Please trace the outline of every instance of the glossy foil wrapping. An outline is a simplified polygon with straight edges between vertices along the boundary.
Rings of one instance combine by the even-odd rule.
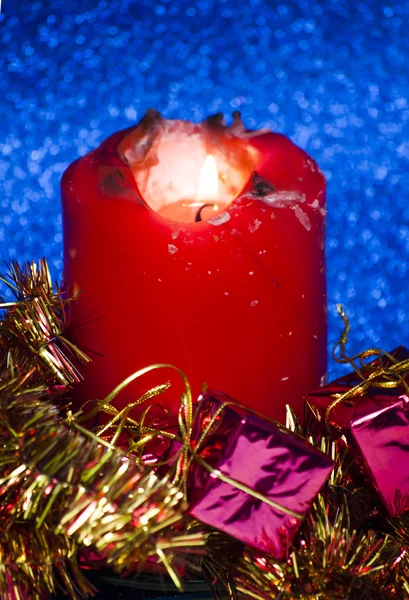
[[[190,513],[197,519],[278,558],[285,556],[290,545],[299,528],[303,518],[332,470],[333,464],[331,460],[302,439],[279,425],[262,419],[234,405],[225,408],[202,446],[198,446],[198,453],[217,472],[211,473],[196,463],[192,470],[189,482]],[[202,403],[194,437],[198,438],[200,433],[223,402],[232,401],[222,393],[207,393]],[[217,471],[237,482],[237,486],[222,481],[218,476]],[[242,484],[266,498],[260,499],[240,488]]]
[[[389,516],[394,516],[409,508],[409,399],[401,388],[389,389],[376,389],[372,388],[362,397],[356,398],[352,403],[338,406],[331,414],[331,424],[341,429],[362,456],[380,500]],[[336,393],[344,393],[360,381],[355,373],[351,373],[331,383],[308,396],[308,402],[316,409],[318,417],[323,417],[325,409],[330,405]],[[401,346],[392,353],[398,361],[409,358],[409,350]]]

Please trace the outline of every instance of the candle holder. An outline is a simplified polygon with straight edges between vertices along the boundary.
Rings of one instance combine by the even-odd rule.
[[[171,579],[164,575],[150,575],[146,574],[134,575],[126,578],[122,578],[113,575],[111,571],[107,570],[91,571],[87,572],[87,577],[90,581],[99,591],[96,593],[95,600],[172,600],[177,598],[181,600],[214,600],[214,597],[207,583],[200,580],[193,580],[184,582],[184,592],[181,594],[176,591],[174,584]],[[62,600],[67,596],[58,596],[53,596],[53,600]]]

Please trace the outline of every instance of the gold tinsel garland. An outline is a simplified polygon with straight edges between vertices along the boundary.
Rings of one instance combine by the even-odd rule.
[[[65,336],[69,300],[61,289],[52,287],[46,261],[41,261],[39,265],[29,264],[22,269],[14,263],[6,280],[16,300],[1,303],[4,313],[0,326],[0,593],[4,598],[22,597],[28,589],[35,600],[44,591],[64,590],[71,598],[88,597],[94,591],[77,564],[80,552],[91,551],[115,571],[138,569],[143,562],[153,557],[163,564],[177,587],[183,587],[177,568],[181,560],[187,571],[200,572],[212,587],[215,598],[233,600],[239,598],[294,600],[299,599],[388,599],[409,597],[409,517],[406,513],[389,522],[378,512],[376,498],[351,475],[356,467],[343,437],[333,440],[322,434],[310,434],[307,425],[300,426],[289,408],[287,426],[335,459],[336,468],[308,514],[286,560],[278,561],[223,534],[195,522],[187,516],[182,486],[183,476],[172,483],[139,462],[141,446],[156,433],[132,419],[129,410],[119,413],[110,403],[114,395],[94,405],[94,410],[103,408],[111,414],[111,436],[86,430],[65,406],[65,392],[79,377],[75,363],[88,360]],[[123,428],[133,431],[131,449],[124,453],[114,446]],[[181,415],[182,438],[191,419],[186,398],[182,398]],[[160,394],[166,388],[166,384],[144,395],[138,403]]]

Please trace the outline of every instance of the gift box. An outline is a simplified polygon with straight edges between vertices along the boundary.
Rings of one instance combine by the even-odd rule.
[[[230,398],[221,393],[207,392],[201,402],[193,428],[193,441],[194,455],[188,482],[189,513],[195,518],[277,558],[284,558],[308,510],[333,468],[332,460],[301,438],[277,423],[264,419],[235,404]],[[211,423],[210,431],[203,435]]]
[[[317,420],[324,423],[326,410],[338,399],[360,384],[357,394],[340,402],[327,415],[327,426],[346,436],[352,447],[359,452],[376,489],[379,498],[390,518],[409,508],[409,398],[404,387],[400,385],[390,388],[376,387],[376,380],[374,387],[365,385],[365,377],[379,373],[378,383],[386,383],[389,375],[380,375],[395,364],[409,359],[409,349],[400,347],[390,353],[394,360],[384,359],[382,364],[376,361],[361,371],[363,378],[359,377],[358,373],[352,372],[332,382],[307,396],[307,402]],[[402,370],[401,375],[404,379],[409,377],[406,371]]]

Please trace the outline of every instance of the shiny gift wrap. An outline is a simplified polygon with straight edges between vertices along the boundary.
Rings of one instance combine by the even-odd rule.
[[[201,402],[193,430],[194,457],[188,481],[188,496],[191,516],[277,558],[284,557],[305,515],[327,478],[333,467],[331,459],[279,424],[265,420],[236,404],[226,395],[216,392],[207,392]]]
[[[404,384],[393,388],[369,387],[337,404],[329,413],[328,408],[337,400],[360,385],[362,381],[357,372],[352,372],[334,381],[308,396],[307,400],[316,418],[323,423],[326,418],[331,429],[346,435],[353,448],[359,452],[368,470],[379,498],[390,517],[397,515],[409,508],[409,397]],[[393,365],[409,360],[409,349],[400,347],[390,353],[392,361],[387,360],[383,367],[387,369]],[[370,371],[361,373],[365,376],[375,372],[376,361],[370,365]],[[408,379],[407,371],[401,372],[402,382]]]

